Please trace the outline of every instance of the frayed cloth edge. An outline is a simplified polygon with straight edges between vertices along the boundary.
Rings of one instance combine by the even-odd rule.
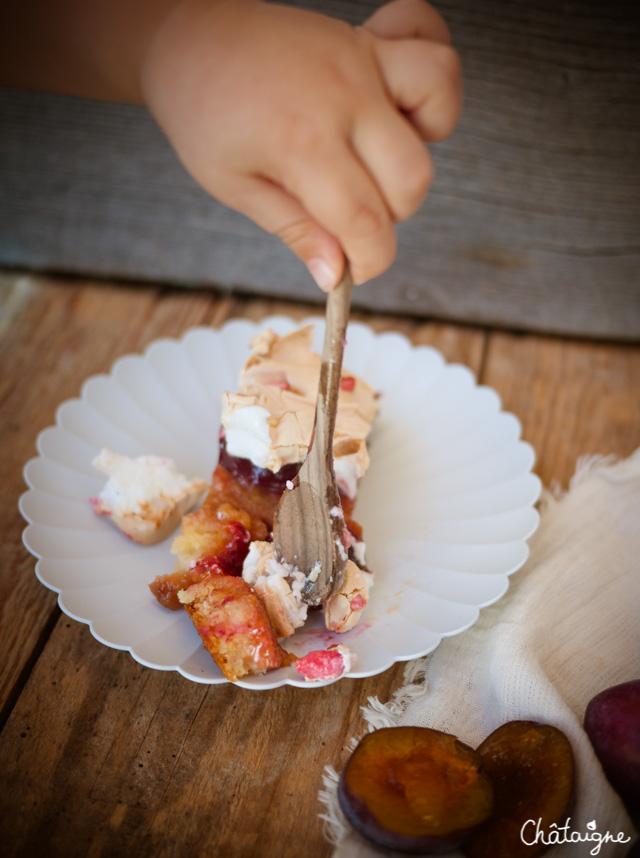
[[[319,802],[325,806],[325,812],[318,814],[323,826],[323,833],[326,840],[335,846],[348,834],[348,826],[339,804],[338,797],[338,787],[339,775],[332,766],[326,766],[322,778],[323,788],[318,795]]]
[[[427,695],[428,687],[426,680],[428,656],[408,663],[405,669],[402,686],[395,692],[391,700],[384,704],[374,697],[368,698],[368,705],[362,708],[363,717],[371,730],[387,727],[396,726],[400,718],[410,703]]]
[[[579,485],[591,474],[597,474],[616,482],[640,476],[640,446],[629,457],[622,459],[614,455],[586,455],[579,458],[576,465],[576,471],[570,482],[569,491]]]
[[[612,482],[619,482],[640,477],[640,446],[629,457],[622,459],[613,454],[604,455],[598,454],[585,454],[577,459],[575,472],[570,480],[568,488],[564,488],[557,480],[552,481],[549,487],[543,489],[539,503],[539,507],[542,512],[555,501],[560,501],[572,490],[582,485],[592,475],[600,476]]]

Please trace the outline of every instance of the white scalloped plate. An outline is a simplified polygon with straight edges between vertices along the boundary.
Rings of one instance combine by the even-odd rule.
[[[540,480],[532,473],[534,451],[520,439],[520,421],[503,411],[495,391],[477,384],[467,368],[449,364],[431,347],[414,347],[399,333],[376,334],[364,324],[350,323],[344,365],[382,393],[380,412],[371,437],[371,466],[360,487],[356,518],[364,526],[368,562],[375,571],[375,585],[361,624],[344,636],[324,631],[319,614],[314,614],[306,627],[285,642],[298,656],[340,640],[357,654],[357,663],[348,676],[358,678],[378,674],[397,662],[431,653],[443,637],[463,632],[475,622],[481,608],[498,600],[508,588],[508,576],[520,568],[528,556],[527,540],[536,529]],[[240,369],[248,355],[250,338],[268,326],[281,334],[297,326],[291,319],[278,316],[256,324],[243,320],[230,321],[222,329],[194,328],[180,340],[163,339],[153,343],[142,356],[125,356],[115,363],[110,374],[91,377],[85,383],[80,397],[61,404],[55,424],[38,435],[38,456],[27,463],[24,474],[30,489],[20,499],[20,512],[29,523],[23,537],[28,550],[38,558],[36,573],[42,584],[59,593],[59,605],[68,616],[89,624],[93,635],[108,646],[129,651],[137,661],[154,669],[175,670],[192,681],[215,684],[226,681],[205,650],[186,613],[162,609],[147,587],[156,574],[172,571],[171,538],[153,548],[134,545],[104,518],[94,516],[88,500],[102,488],[105,479],[90,464],[103,446],[132,457],[149,453],[173,457],[183,473],[208,479],[216,464],[221,392],[235,389]],[[236,683],[246,688],[267,689],[287,684],[312,688],[290,667]],[[321,349],[325,321],[315,318],[315,349]]]

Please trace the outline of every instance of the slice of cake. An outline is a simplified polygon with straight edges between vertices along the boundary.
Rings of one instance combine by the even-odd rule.
[[[183,518],[181,530],[171,547],[177,558],[174,573],[158,576],[150,586],[157,599],[168,608],[185,607],[208,650],[226,677],[232,680],[281,666],[286,655],[276,641],[291,635],[306,622],[308,607],[302,599],[304,577],[300,571],[279,561],[271,541],[274,513],[286,484],[295,477],[308,450],[312,432],[321,360],[311,349],[312,329],[309,325],[282,337],[267,329],[251,342],[251,353],[241,373],[237,393],[224,393],[218,464],[202,507]],[[328,630],[343,632],[353,627],[366,606],[372,577],[365,563],[362,530],[352,517],[359,483],[369,464],[367,439],[377,408],[377,397],[366,383],[345,371],[341,382],[334,442],[334,464],[348,535],[349,564],[341,588],[328,599],[323,612]]]

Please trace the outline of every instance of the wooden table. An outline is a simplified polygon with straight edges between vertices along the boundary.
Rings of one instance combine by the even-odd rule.
[[[402,664],[367,680],[345,680],[328,687],[304,691],[288,687],[257,693],[226,685],[203,687],[176,674],[144,668],[127,653],[105,647],[91,636],[88,627],[60,613],[54,595],[34,577],[34,560],[21,544],[23,525],[16,502],[24,487],[21,468],[34,454],[36,433],[54,423],[57,404],[78,394],[83,380],[92,373],[107,372],[118,355],[139,352],[159,336],[177,337],[194,324],[217,326],[238,315],[255,320],[279,311],[300,319],[310,311],[307,305],[185,291],[7,274],[0,279],[1,420],[1,623],[0,850],[4,855],[171,856],[327,856],[332,848],[323,840],[317,796],[325,763],[341,768],[349,739],[364,729],[359,709],[372,694],[385,701],[402,682]],[[523,436],[538,452],[537,472],[545,483],[567,484],[580,454],[628,454],[640,444],[640,345],[616,345],[357,313],[376,330],[399,330],[415,343],[435,345],[449,361],[463,362],[501,395],[505,408],[522,419]]]

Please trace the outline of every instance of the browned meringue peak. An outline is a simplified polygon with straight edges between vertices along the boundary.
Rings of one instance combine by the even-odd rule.
[[[283,465],[302,461],[306,455],[312,432],[321,360],[311,349],[313,326],[307,325],[281,337],[268,328],[251,341],[251,353],[240,375],[238,393],[223,393],[222,423],[225,429],[227,450],[232,455],[249,459],[257,466],[277,472]],[[365,442],[378,407],[377,399],[371,387],[345,369],[339,397],[334,449],[336,475],[340,488],[351,497],[355,495],[357,483],[368,467],[369,460]]]

